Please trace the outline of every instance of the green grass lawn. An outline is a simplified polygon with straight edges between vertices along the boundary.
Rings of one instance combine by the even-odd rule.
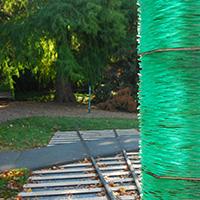
[[[80,118],[58,117],[31,117],[29,118],[19,119],[0,124],[0,151],[15,150],[21,150],[39,147],[47,145],[54,133],[59,130],[61,131],[70,130],[78,130],[76,129],[85,130],[111,129],[115,128],[117,129],[121,129],[138,128],[138,121],[134,119],[108,119],[104,118],[104,119],[97,118],[93,119],[85,118]]]

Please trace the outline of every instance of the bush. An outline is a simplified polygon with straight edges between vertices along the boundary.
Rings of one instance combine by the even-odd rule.
[[[137,103],[132,96],[131,88],[127,87],[126,88],[120,89],[116,94],[112,96],[113,97],[104,102],[97,105],[98,108],[105,110],[114,111],[118,110],[132,112],[136,112],[137,110]]]

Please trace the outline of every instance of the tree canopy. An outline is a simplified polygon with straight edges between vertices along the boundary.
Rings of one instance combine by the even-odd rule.
[[[70,96],[71,90],[71,83],[78,82],[88,82],[97,83],[102,77],[103,69],[110,63],[115,61],[118,57],[123,49],[127,49],[128,44],[133,28],[130,32],[130,17],[133,12],[129,13],[132,7],[127,0],[117,0],[113,1],[107,0],[48,0],[38,0],[34,1],[26,0],[3,0],[0,4],[1,8],[0,13],[0,64],[1,80],[8,82],[13,89],[13,77],[18,76],[26,69],[31,71],[41,80],[45,81],[54,80],[56,86],[57,98],[60,102],[67,101],[73,101],[73,95]]]

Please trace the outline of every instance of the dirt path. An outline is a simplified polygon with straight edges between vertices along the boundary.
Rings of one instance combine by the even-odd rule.
[[[70,106],[62,105],[54,103],[49,103],[27,102],[12,102],[6,106],[0,105],[0,122],[2,122],[13,119],[25,117],[36,116],[62,116],[79,117],[98,118],[98,117],[102,118],[106,117],[107,118],[128,118],[126,119],[136,118],[136,114],[123,112],[112,112],[95,109],[92,109],[92,111],[89,115],[87,112],[87,107],[78,105],[76,106]]]

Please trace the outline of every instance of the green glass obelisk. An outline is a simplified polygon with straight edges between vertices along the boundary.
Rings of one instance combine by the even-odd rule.
[[[196,0],[191,0],[187,1],[181,0],[139,0],[139,51],[141,63],[140,80],[140,90],[139,94],[140,102],[140,118],[141,140],[142,182],[142,200],[200,200],[200,1]]]

